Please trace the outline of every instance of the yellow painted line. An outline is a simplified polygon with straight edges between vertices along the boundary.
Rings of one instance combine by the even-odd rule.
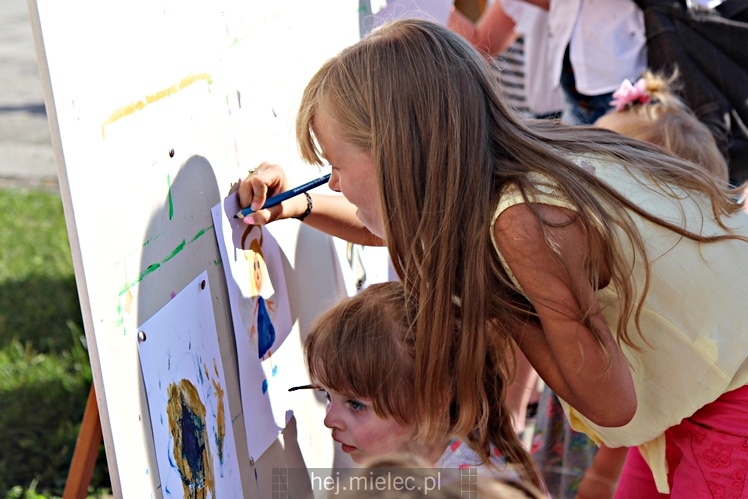
[[[209,86],[212,82],[212,77],[204,72],[199,74],[192,74],[185,77],[178,83],[147,96],[142,100],[121,107],[114,111],[106,121],[102,125],[102,136],[104,136],[104,127],[145,108],[147,106],[172,95],[200,81],[206,81]]]

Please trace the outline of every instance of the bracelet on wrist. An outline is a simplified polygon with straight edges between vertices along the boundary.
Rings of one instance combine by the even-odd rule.
[[[306,217],[311,213],[313,206],[311,195],[307,192],[303,192],[306,198],[307,203],[307,207],[303,214],[297,217],[293,217],[298,220],[303,222]]]

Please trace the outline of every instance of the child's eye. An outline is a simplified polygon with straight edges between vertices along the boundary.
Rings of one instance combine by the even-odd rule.
[[[352,410],[355,411],[361,411],[366,409],[366,405],[354,399],[350,399],[346,402]]]

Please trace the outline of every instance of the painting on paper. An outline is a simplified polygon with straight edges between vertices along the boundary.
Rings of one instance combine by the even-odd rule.
[[[207,271],[203,273],[139,328],[138,349],[147,396],[161,488],[164,497],[237,498],[242,497],[241,482],[234,438],[226,393],[226,383],[220,356]]]
[[[284,349],[284,343],[293,326],[287,295],[280,246],[265,226],[249,226],[233,216],[240,210],[234,194],[212,208],[213,220],[226,278],[238,357],[242,404],[250,456],[255,460],[271,445],[290,418],[292,402],[287,389],[298,381],[299,358],[295,359],[288,349]]]

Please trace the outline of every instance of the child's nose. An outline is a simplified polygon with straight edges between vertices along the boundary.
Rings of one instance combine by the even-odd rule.
[[[328,182],[328,187],[332,190],[336,192],[340,192],[338,175],[334,170],[332,173],[331,171],[331,176]]]
[[[341,431],[345,430],[344,424],[341,418],[339,417],[337,409],[333,404],[328,404],[326,415],[323,422],[325,426],[331,429],[335,429]]]

